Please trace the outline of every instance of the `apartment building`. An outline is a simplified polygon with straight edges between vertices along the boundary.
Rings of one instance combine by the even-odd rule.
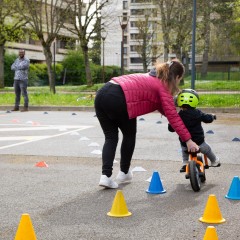
[[[104,53],[105,65],[114,65],[121,66],[121,43],[123,39],[123,61],[124,69],[133,72],[140,72],[144,71],[143,64],[143,58],[147,63],[147,69],[151,68],[154,62],[157,58],[161,58],[162,46],[161,39],[159,39],[160,33],[158,24],[156,24],[160,19],[159,15],[154,4],[153,5],[152,0],[113,0],[103,11],[103,24],[108,34],[104,42]],[[127,26],[124,28],[124,32],[122,29],[123,24]]]

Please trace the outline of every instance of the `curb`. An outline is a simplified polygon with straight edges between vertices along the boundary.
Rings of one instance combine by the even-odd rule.
[[[80,107],[66,106],[30,106],[29,109],[29,111],[76,111],[91,112],[95,112],[95,111],[94,107],[90,106],[78,106]],[[204,112],[209,113],[240,113],[240,108],[198,108]],[[10,106],[0,106],[0,110],[3,111],[9,111],[14,107]]]
[[[86,111],[93,112],[95,111],[94,107],[82,106],[76,107],[68,106],[70,107],[60,106],[30,106],[29,109],[29,111]],[[10,106],[0,106],[0,110],[3,111],[9,111],[14,107]],[[21,106],[20,109],[21,111]]]

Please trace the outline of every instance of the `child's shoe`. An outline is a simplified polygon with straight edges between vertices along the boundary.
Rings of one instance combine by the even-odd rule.
[[[101,175],[100,182],[99,181],[99,186],[101,186],[107,188],[111,188],[113,189],[118,188],[118,184],[109,177],[108,177],[105,175]]]
[[[211,163],[211,167],[220,167],[221,165],[219,158],[217,158],[216,161],[212,162]]]
[[[185,172],[186,172],[186,165],[183,165],[181,169],[180,168],[180,173]]]
[[[123,173],[125,172],[119,171],[118,176],[117,174],[116,180],[121,183],[128,182],[130,182],[132,180],[133,176],[132,172],[130,171],[129,170],[127,174]]]
[[[190,162],[186,161],[182,161],[182,168],[180,169],[180,173],[185,172],[186,172],[186,165]]]

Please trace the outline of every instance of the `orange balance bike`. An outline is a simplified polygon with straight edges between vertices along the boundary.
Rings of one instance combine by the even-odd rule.
[[[200,191],[201,187],[201,183],[204,183],[206,180],[205,169],[207,169],[209,168],[207,156],[200,153],[200,151],[194,153],[193,152],[189,152],[189,162],[186,167],[186,172],[185,177],[186,179],[190,179],[191,186],[193,190],[193,191],[197,192]]]

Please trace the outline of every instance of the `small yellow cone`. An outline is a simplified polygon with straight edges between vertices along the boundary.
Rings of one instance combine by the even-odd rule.
[[[216,230],[214,226],[208,226],[205,233],[203,240],[218,240],[218,236]]]
[[[19,225],[17,230],[16,235],[14,240],[37,240],[31,220],[29,214],[22,214]]]
[[[123,194],[121,190],[118,190],[115,196],[112,206],[111,211],[107,213],[108,216],[115,217],[126,217],[132,215],[132,213],[128,211],[128,210]]]
[[[208,199],[204,212],[203,216],[200,218],[198,219],[202,222],[209,223],[224,223],[226,220],[222,217],[221,212],[219,208],[218,202],[216,196],[214,194],[210,194]]]

